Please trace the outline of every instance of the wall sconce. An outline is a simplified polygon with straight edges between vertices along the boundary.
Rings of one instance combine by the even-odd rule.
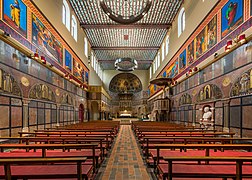
[[[228,40],[230,41],[227,41],[227,44],[226,46],[229,50],[232,46],[232,40]]]
[[[215,53],[214,56],[214,58],[217,58],[218,57],[218,53]]]
[[[33,56],[34,58],[34,59],[38,60],[39,59],[39,55],[36,51]]]
[[[241,43],[242,44],[246,42],[246,35],[245,34],[241,34],[239,37],[239,43]]]
[[[198,71],[198,68],[196,67],[195,66],[193,70],[194,72]]]
[[[225,46],[225,52],[229,52],[230,50],[231,49],[227,46]]]
[[[44,64],[46,64],[46,61],[45,56],[41,56],[41,62]]]
[[[64,78],[68,80],[69,78],[69,73],[66,73],[64,77],[66,77]]]

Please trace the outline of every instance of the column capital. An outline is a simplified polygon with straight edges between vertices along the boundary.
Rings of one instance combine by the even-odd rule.
[[[23,98],[22,100],[23,104],[23,106],[28,106],[28,104],[29,104],[31,100],[27,98]]]

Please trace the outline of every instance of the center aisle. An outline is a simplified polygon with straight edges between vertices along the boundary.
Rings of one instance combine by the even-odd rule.
[[[133,180],[137,179],[138,180],[142,179],[147,180],[151,179],[151,178],[147,172],[146,167],[143,161],[134,135],[130,125],[122,125],[121,124],[119,133],[110,156],[104,172],[102,178],[102,180],[114,180],[112,179],[121,180]]]

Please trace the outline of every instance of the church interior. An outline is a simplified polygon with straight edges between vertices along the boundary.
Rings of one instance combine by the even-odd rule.
[[[95,0],[0,0],[0,179],[9,180],[60,179],[111,180],[159,179],[168,180],[241,180],[252,179],[252,10],[252,0]]]

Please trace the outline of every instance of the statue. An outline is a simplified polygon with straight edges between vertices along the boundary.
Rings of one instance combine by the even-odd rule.
[[[249,78],[248,74],[244,73],[246,74],[243,74],[240,80],[241,89],[240,90],[241,93],[246,93],[248,89],[249,85]]]
[[[210,108],[211,107],[207,106],[205,108],[204,106],[204,111],[202,119],[200,119],[200,124],[206,129],[210,128],[208,127],[212,125],[211,121],[212,117],[212,111],[211,113]]]

